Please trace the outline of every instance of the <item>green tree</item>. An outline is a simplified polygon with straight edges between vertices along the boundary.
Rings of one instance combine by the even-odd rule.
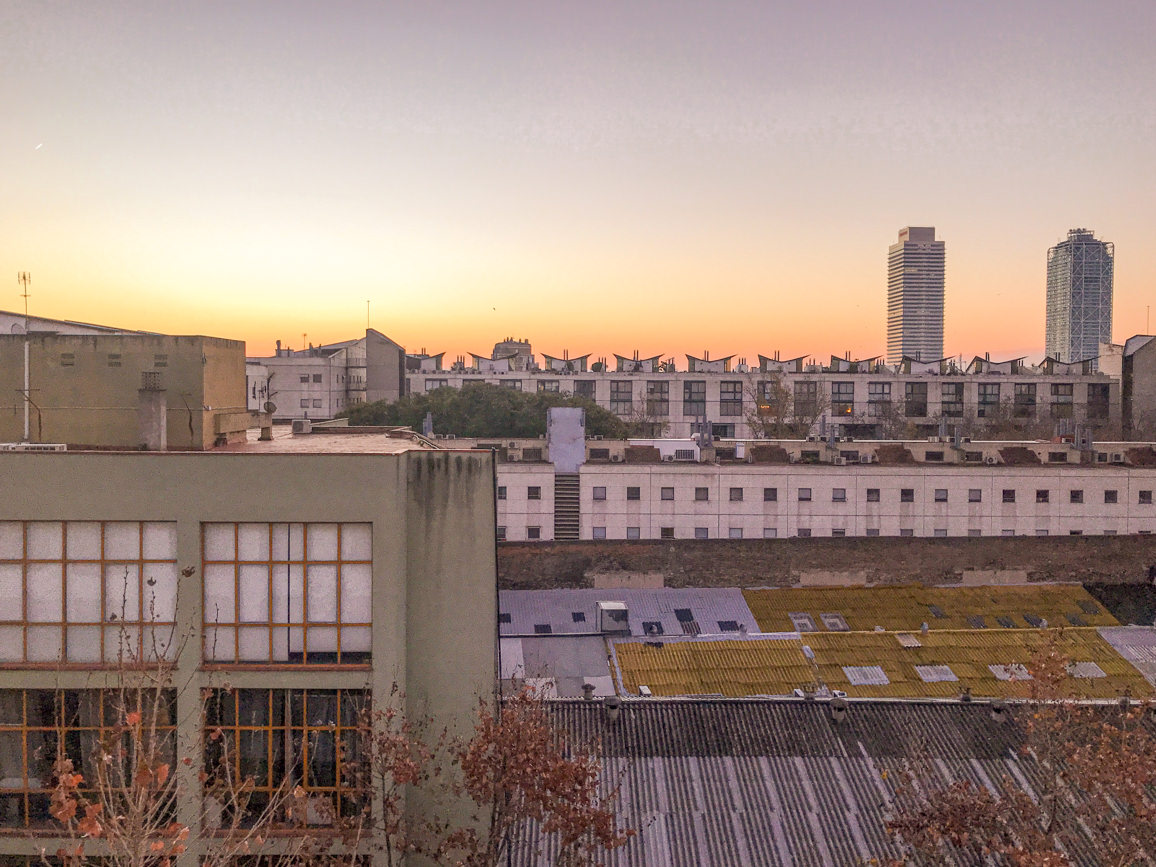
[[[435,432],[470,437],[538,437],[545,434],[547,410],[552,407],[580,407],[586,411],[586,427],[588,435],[599,435],[609,438],[622,438],[628,435],[627,423],[588,399],[566,394],[547,392],[526,393],[507,387],[478,383],[460,389],[445,387],[426,393],[407,395],[392,403],[384,401],[356,406],[342,413],[352,425],[404,425],[420,430],[427,412],[432,414]]]

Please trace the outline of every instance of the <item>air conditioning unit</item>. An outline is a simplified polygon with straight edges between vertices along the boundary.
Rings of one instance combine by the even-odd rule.
[[[859,462],[862,464],[870,464],[875,462],[875,454],[864,454],[860,456]]]
[[[662,462],[674,462],[675,458],[672,454],[662,455]]]
[[[509,448],[512,449],[517,448],[517,442],[515,441],[510,441],[508,445]]]
[[[984,463],[988,465],[996,465],[999,459],[994,456],[988,456],[984,458]]]
[[[816,435],[809,435],[805,438],[807,442],[819,442],[820,438]]]
[[[611,462],[623,462],[625,456],[616,453],[611,455]]]
[[[847,462],[846,458],[840,456],[833,458],[832,463],[836,466],[845,466]]]
[[[595,435],[591,437],[591,439],[596,441],[600,441],[604,439],[604,435]]]
[[[309,419],[294,419],[291,424],[292,434],[307,434],[311,433],[312,424]]]
[[[927,436],[927,442],[932,443],[939,443],[941,439],[937,436]]]

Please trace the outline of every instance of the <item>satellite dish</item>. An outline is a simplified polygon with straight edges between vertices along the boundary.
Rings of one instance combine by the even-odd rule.
[[[275,403],[271,401],[265,401],[263,408],[265,412],[271,414],[275,413],[277,408]]]
[[[21,334],[25,333],[24,327],[18,323],[14,323],[10,329],[12,334]]]

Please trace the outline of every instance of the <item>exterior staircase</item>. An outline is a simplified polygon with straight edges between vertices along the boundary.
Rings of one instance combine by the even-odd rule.
[[[554,541],[575,541],[579,539],[580,517],[580,492],[579,475],[575,473],[555,474],[554,495]]]

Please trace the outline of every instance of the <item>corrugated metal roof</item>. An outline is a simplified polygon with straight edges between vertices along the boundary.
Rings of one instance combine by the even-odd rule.
[[[1106,675],[1101,678],[1070,678],[1067,685],[1072,697],[1111,698],[1127,693],[1137,697],[1153,695],[1152,684],[1093,628],[1060,630],[938,630],[921,636],[919,647],[903,647],[890,632],[816,633],[780,638],[751,637],[745,640],[676,640],[643,642],[624,639],[611,641],[614,671],[625,694],[635,695],[643,683],[657,696],[718,695],[734,697],[764,695],[790,695],[794,689],[820,684],[856,697],[956,697],[967,687],[977,696],[1021,697],[1030,694],[1031,686],[1022,680],[1001,680],[990,666],[1026,665],[1051,635],[1071,662],[1095,662]],[[887,683],[852,683],[846,670],[878,665],[886,675]],[[916,666],[949,666],[957,680],[928,680],[921,676]],[[812,650],[813,661],[804,656],[804,644]]]
[[[509,622],[499,622],[501,636],[542,634],[535,627],[549,626],[551,634],[598,634],[597,602],[625,602],[628,608],[630,632],[636,636],[644,636],[643,623],[660,623],[664,635],[686,634],[676,610],[688,609],[700,633],[720,633],[719,623],[730,621],[756,632],[755,619],[741,591],[733,588],[665,588],[646,590],[567,589],[535,590],[506,590],[499,593],[499,613],[509,616]],[[580,614],[582,619],[576,620],[574,614]]]
[[[919,630],[925,622],[929,629],[1006,628],[1038,628],[1040,617],[1051,626],[1116,626],[1119,622],[1079,584],[946,587],[901,586],[897,587],[801,588],[746,590],[742,592],[762,632],[794,629],[790,613],[808,613],[822,632],[822,614],[841,614],[851,630],[873,630],[877,625],[888,631]]]
[[[1118,627],[1105,627],[1098,630],[1101,636],[1127,660],[1142,673],[1150,683],[1156,684],[1156,628],[1140,626],[1122,626]]]
[[[603,759],[605,792],[619,785],[619,821],[640,831],[626,846],[599,857],[610,867],[732,867],[736,865],[805,865],[839,867],[898,856],[884,829],[884,813],[907,760],[921,756],[944,783],[964,777],[984,786],[1008,777],[1030,785],[1041,777],[1022,749],[1024,738],[1013,709],[1005,722],[996,722],[984,703],[852,702],[843,722],[833,722],[824,701],[626,701],[618,720],[610,724],[600,703],[550,702],[551,714],[573,742],[599,742]],[[555,852],[530,824],[513,841],[511,863],[520,867],[553,865]],[[1096,864],[1095,853],[1088,844],[1071,853],[1079,865]]]

